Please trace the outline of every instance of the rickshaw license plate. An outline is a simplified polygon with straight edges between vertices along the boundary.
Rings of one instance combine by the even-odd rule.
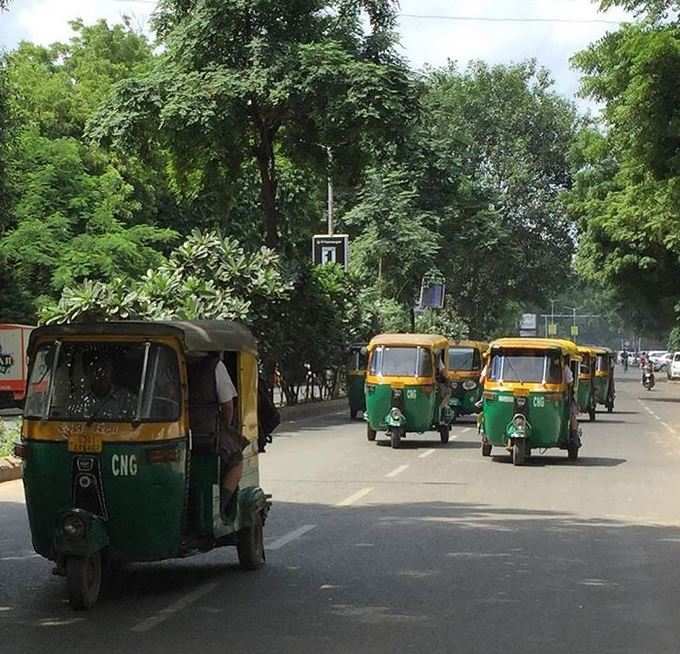
[[[100,453],[102,450],[102,441],[100,436],[94,435],[80,435],[76,436],[68,436],[68,451],[76,453]]]

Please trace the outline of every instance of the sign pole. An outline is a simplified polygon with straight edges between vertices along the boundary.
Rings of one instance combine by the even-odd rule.
[[[333,194],[332,171],[332,167],[333,159],[331,147],[326,146],[328,157],[327,191],[328,197],[328,235],[332,236],[334,232],[333,215]]]

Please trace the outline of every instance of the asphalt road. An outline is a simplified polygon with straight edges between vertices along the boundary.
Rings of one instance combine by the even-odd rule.
[[[583,423],[584,443],[578,463],[568,462],[564,451],[536,456],[528,467],[514,468],[505,455],[483,460],[472,423],[457,425],[448,446],[441,446],[435,433],[409,439],[402,451],[366,441],[363,423],[350,423],[344,415],[298,422],[281,433],[262,460],[263,487],[275,497],[267,527],[268,564],[258,573],[240,572],[232,548],[185,560],[130,566],[121,574],[100,604],[88,614],[72,612],[66,604],[64,580],[50,576],[50,565],[31,551],[20,482],[0,485],[0,653],[90,652],[188,653],[344,653],[382,652],[518,654],[679,653],[680,640],[680,385],[661,382],[651,393],[643,390],[633,369],[625,380],[619,379],[616,413],[599,413],[595,423]]]

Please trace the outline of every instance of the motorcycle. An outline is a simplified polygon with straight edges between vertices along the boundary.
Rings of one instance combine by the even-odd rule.
[[[642,383],[643,387],[649,391],[654,387],[655,383],[655,377],[653,371],[648,369],[643,372],[642,379]]]

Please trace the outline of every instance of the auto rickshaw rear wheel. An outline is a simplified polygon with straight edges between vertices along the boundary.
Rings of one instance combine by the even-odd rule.
[[[375,441],[376,437],[376,430],[372,429],[368,423],[367,425],[367,440],[372,442]]]
[[[574,461],[578,459],[579,449],[579,447],[575,445],[571,445],[567,447],[568,455],[568,459]]]
[[[614,406],[613,401],[609,400],[607,404],[607,409],[608,413],[612,413],[613,411]]]
[[[254,516],[252,524],[238,532],[237,552],[241,568],[245,570],[255,570],[263,566],[265,561],[262,512],[258,511]]]
[[[487,457],[491,456],[492,449],[492,445],[486,441],[482,440],[481,446],[482,456]]]
[[[513,442],[512,449],[512,461],[513,465],[518,466],[524,465],[526,460],[526,441],[523,439],[518,439]]]
[[[440,439],[442,444],[448,444],[450,437],[450,427],[447,425],[440,425],[439,429]]]
[[[400,428],[395,428],[390,431],[390,435],[391,447],[394,449],[398,449],[401,447],[402,429]]]
[[[94,606],[99,596],[102,584],[102,562],[101,551],[86,557],[69,557],[66,561],[66,568],[67,586],[70,606],[76,610],[86,610]]]
[[[588,411],[589,415],[589,419],[591,422],[596,420],[596,408],[595,406],[591,406]]]

